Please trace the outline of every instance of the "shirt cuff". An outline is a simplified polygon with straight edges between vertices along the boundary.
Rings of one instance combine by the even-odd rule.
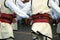
[[[29,18],[29,16],[25,17],[28,18]]]

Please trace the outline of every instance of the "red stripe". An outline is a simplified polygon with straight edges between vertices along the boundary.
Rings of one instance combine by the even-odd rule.
[[[38,13],[32,16],[33,18],[33,23],[40,22],[44,22],[49,23],[49,14],[47,13],[42,14]]]
[[[12,23],[8,20],[0,19],[0,22],[3,22],[11,24]]]
[[[5,17],[11,19],[13,18],[13,15],[11,14],[1,13],[1,17]]]
[[[47,19],[35,19],[34,18],[33,23],[40,22],[44,22],[49,23],[49,20]]]
[[[12,20],[13,18],[13,14],[12,14],[0,13],[1,17],[0,18],[0,22],[3,22],[11,24],[11,21],[9,21]],[[6,19],[4,19],[4,18],[8,18]],[[11,19],[10,20],[6,20],[9,19]]]

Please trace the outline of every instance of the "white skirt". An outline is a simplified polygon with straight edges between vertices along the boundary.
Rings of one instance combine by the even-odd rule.
[[[40,33],[49,37],[52,38],[52,32],[51,27],[49,23],[41,22],[43,23],[40,22],[36,22],[38,23],[34,23],[32,26],[32,30],[37,33],[38,30]]]
[[[2,22],[0,22],[0,39],[3,39],[11,37],[14,38],[12,27],[10,24]]]
[[[18,30],[18,28],[17,21],[16,23],[12,23],[11,25],[13,29],[14,30]]]

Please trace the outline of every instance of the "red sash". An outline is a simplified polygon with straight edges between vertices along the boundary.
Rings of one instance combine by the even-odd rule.
[[[13,18],[14,18],[13,14],[12,14],[0,13],[1,16],[0,19],[1,22],[10,23],[11,24]]]
[[[33,23],[40,22],[45,22],[49,23],[49,14],[46,13],[42,14],[38,13],[38,14],[32,16],[33,18]]]

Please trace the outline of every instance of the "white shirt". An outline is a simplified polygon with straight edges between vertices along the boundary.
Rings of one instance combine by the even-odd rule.
[[[3,0],[0,0],[1,1]]]
[[[7,8],[8,7],[18,15],[24,18],[29,18],[29,17],[24,11],[19,9],[20,8],[16,6],[13,2],[13,0],[6,0],[5,5],[6,3]]]
[[[57,0],[53,1],[55,0],[49,0],[49,6],[51,7],[51,11],[50,14],[54,20],[55,19],[60,18],[60,7],[57,5],[59,5],[59,1]]]
[[[16,5],[23,11],[27,14],[31,16],[32,15],[31,10],[31,0],[28,1],[30,2],[24,3],[20,0],[16,0]],[[17,19],[20,20],[21,19],[20,16],[17,15]]]

